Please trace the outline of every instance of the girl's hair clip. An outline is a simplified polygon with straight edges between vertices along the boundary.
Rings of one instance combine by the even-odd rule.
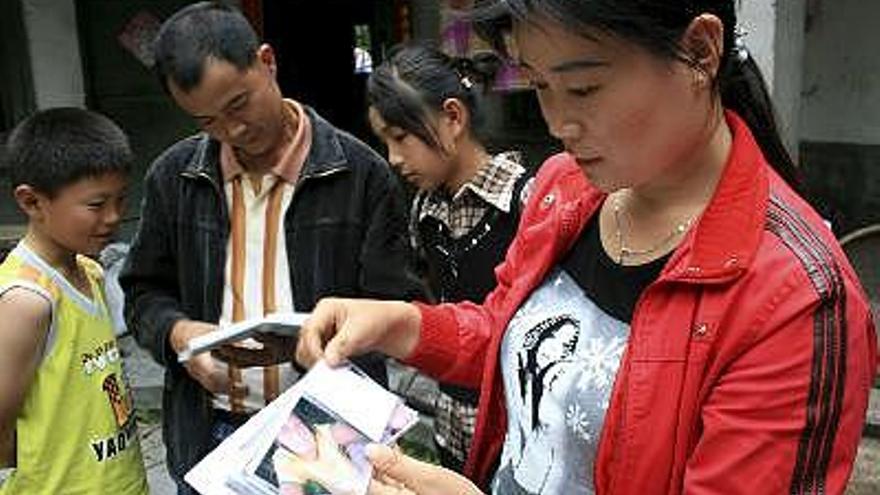
[[[472,89],[473,85],[473,83],[468,76],[465,76],[460,79],[461,83],[464,88],[468,90]]]

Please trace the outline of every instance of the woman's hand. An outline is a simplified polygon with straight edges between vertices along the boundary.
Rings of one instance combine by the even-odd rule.
[[[471,481],[456,473],[442,467],[422,462],[401,454],[399,450],[393,449],[384,445],[374,444],[367,447],[367,455],[374,467],[374,477],[369,486],[368,495],[445,495],[449,494],[464,495],[483,494]]]
[[[305,367],[310,367],[323,357],[332,367],[351,357],[373,351],[377,351],[397,359],[404,359],[412,353],[418,343],[421,321],[421,314],[414,305],[402,302],[328,298],[320,300],[312,314],[301,329],[296,354],[297,361]]]

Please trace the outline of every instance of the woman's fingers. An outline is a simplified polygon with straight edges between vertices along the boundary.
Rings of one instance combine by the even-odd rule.
[[[398,449],[379,444],[372,444],[367,447],[367,455],[374,467],[376,482],[371,484],[372,495],[400,494],[437,495],[454,493],[458,495],[475,495],[483,493],[467,479],[460,475],[444,468],[423,462],[404,455]],[[377,485],[374,491],[372,485]]]
[[[331,366],[335,366],[352,356],[362,354],[370,350],[367,342],[374,332],[383,328],[381,324],[383,316],[369,310],[376,302],[348,299],[327,298],[320,301],[313,312],[300,331],[300,338],[296,353],[297,361],[305,367],[309,367],[322,358]]]
[[[367,446],[367,455],[373,465],[382,487],[389,493],[437,493],[441,486],[433,486],[437,467],[411,458],[402,454],[398,448],[393,448],[379,444]]]
[[[402,469],[406,471],[406,466],[401,467],[399,463],[402,457],[398,448],[390,448],[384,445],[376,444],[367,447],[367,454],[374,467],[374,476],[371,481],[367,495],[415,495],[418,493],[407,486],[405,482],[398,478]]]
[[[321,299],[310,316],[300,330],[295,356],[298,363],[306,368],[310,368],[319,360],[324,357],[325,336],[335,334],[338,318],[336,314],[338,303],[333,299]]]
[[[340,330],[333,336],[327,344],[324,350],[324,357],[330,367],[335,366],[348,358],[352,354],[351,349],[353,340],[349,330],[344,324]]]
[[[372,351],[378,351],[395,358],[402,358],[410,354],[418,342],[421,315],[414,305],[401,302],[328,298],[320,301],[311,316],[302,327],[296,353],[297,361],[305,367],[310,367],[321,358],[326,359],[329,365],[335,366],[349,358]]]
[[[401,469],[405,474],[407,467],[405,466],[401,467],[401,463],[403,456],[398,448],[394,448],[381,444],[369,444],[366,449],[366,453],[377,474],[394,478],[398,477],[401,473]]]
[[[417,495],[417,493],[400,484],[391,481],[387,481],[372,479],[368,489],[367,495]]]

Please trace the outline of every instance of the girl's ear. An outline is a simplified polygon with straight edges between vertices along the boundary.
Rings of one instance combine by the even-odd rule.
[[[26,184],[21,184],[14,189],[13,195],[19,207],[30,219],[39,220],[43,219],[43,211],[45,202],[48,201],[48,197],[31,186]]]
[[[717,16],[710,14],[702,14],[693,19],[682,37],[682,47],[690,60],[696,65],[695,69],[701,71],[710,80],[715,80],[720,69],[721,59],[724,53],[724,26],[722,22]]]
[[[441,121],[441,125],[447,127],[453,137],[458,138],[466,132],[470,124],[469,120],[470,116],[467,108],[462,101],[456,98],[448,98],[442,103]]]

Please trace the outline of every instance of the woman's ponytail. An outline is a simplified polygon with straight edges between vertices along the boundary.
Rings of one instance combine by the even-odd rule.
[[[771,99],[761,72],[753,57],[746,52],[744,47],[740,45],[734,47],[727,60],[719,82],[722,102],[724,107],[734,111],[746,121],[765,157],[774,169],[794,190],[803,195],[803,182],[800,172],[795,165],[781,138]]]

